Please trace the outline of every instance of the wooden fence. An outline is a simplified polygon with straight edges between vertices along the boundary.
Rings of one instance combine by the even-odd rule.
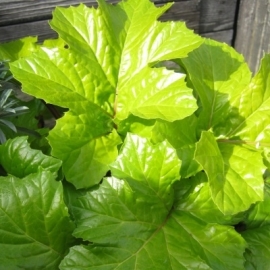
[[[246,60],[253,71],[257,71],[259,67],[260,60],[265,53],[270,53],[270,0],[241,0],[238,16],[237,25],[235,36],[236,36],[235,45],[236,50],[240,52],[244,55]]]
[[[269,45],[270,34],[269,19],[270,0],[174,0],[175,4],[162,18],[164,20],[181,20],[186,21],[188,27],[201,35],[225,42],[231,45],[235,45],[236,49],[243,53],[247,58],[254,71],[258,66],[258,59],[262,52],[270,50]],[[89,6],[97,5],[95,0],[28,0],[0,0],[0,42],[5,42],[26,36],[35,35],[39,36],[39,41],[57,36],[49,27],[48,22],[51,18],[52,10],[57,6],[63,6],[78,5],[81,1]],[[153,0],[158,6],[171,1],[163,0]],[[116,0],[107,1],[113,3],[119,2]],[[247,15],[249,19],[245,19]]]

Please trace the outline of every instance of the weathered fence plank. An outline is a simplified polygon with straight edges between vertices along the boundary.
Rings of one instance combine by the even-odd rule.
[[[214,0],[216,1],[210,0],[201,0],[200,5],[200,16],[199,33],[204,36],[228,43],[228,44],[232,44],[234,33],[235,20],[236,16],[237,0]]]
[[[21,24],[17,24],[13,25],[0,27],[0,42],[6,42],[21,38],[28,36],[38,36],[39,41],[42,41],[49,38],[56,38],[57,34],[53,31],[51,30],[47,20],[43,20],[45,21],[39,21],[29,22]]]
[[[40,1],[32,0],[24,0],[16,1],[0,0],[0,25],[18,24],[24,22],[37,21],[47,19],[49,19],[53,10],[56,6],[64,6],[77,5],[82,2],[89,6],[96,6],[97,4],[95,0],[85,0],[81,1],[75,0],[38,0]],[[117,1],[110,0],[108,2],[112,3]]]
[[[235,48],[243,54],[250,67],[253,72],[255,72],[259,69],[260,60],[264,53],[270,53],[270,0],[241,0],[238,20],[236,37]]]
[[[32,0],[24,0],[16,1],[0,0],[0,25],[5,25],[17,23],[22,22],[34,21],[50,18],[53,10],[56,6],[65,6],[67,7],[73,5],[77,5],[83,3],[88,6],[97,6],[96,0],[85,0],[81,1],[75,0],[38,0],[40,1]],[[186,2],[189,2],[193,0],[174,0],[174,2],[182,2],[185,9],[187,7]],[[165,3],[171,1],[161,0],[152,0],[155,4]],[[110,3],[115,3],[119,2],[119,0],[106,0]]]
[[[41,41],[47,38],[52,38],[56,37],[56,33],[51,29],[47,21],[52,18],[50,13],[47,19],[39,21],[33,21],[16,24],[8,25],[0,27],[1,32],[0,37],[1,42],[5,42],[8,41],[13,40],[16,34],[16,38],[21,38],[27,36],[34,36],[38,35],[40,41]],[[195,1],[186,1],[182,2],[176,2],[169,11],[164,14],[160,19],[166,21],[171,20],[180,20],[185,21],[188,27],[198,32],[199,26],[200,15],[198,7]],[[35,9],[34,13],[38,12]]]
[[[201,9],[200,24],[200,29],[199,29],[201,33],[206,33],[226,30],[233,29],[235,22],[235,17],[237,4],[237,0],[201,0],[200,4],[201,6],[200,11]]]
[[[78,5],[81,1],[89,6],[96,5],[96,0],[86,0],[82,1],[74,0],[15,0],[0,0],[0,42],[4,42],[31,35],[38,35],[40,42],[46,38],[55,37],[56,35],[50,28],[47,21],[50,20],[52,11],[57,6],[63,6]],[[235,15],[234,14],[237,0],[230,0],[226,1],[216,0],[174,0],[175,4],[162,18],[164,20],[182,20],[186,22],[188,27],[192,29],[196,32],[230,44],[231,43],[234,20]],[[151,0],[157,4],[163,4],[171,1],[163,0]],[[113,3],[119,2],[119,0],[108,0],[108,2]],[[217,6],[217,2],[222,4]],[[215,13],[221,13],[218,15]]]
[[[161,17],[161,20],[168,21],[177,21],[182,20],[180,21],[185,21],[188,27],[194,30],[197,32],[199,31],[200,13],[199,7],[197,1],[198,0],[191,0],[193,1],[179,2],[175,2],[173,6]]]

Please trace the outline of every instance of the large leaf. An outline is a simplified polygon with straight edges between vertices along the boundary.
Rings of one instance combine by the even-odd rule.
[[[36,53],[11,65],[11,69],[16,79],[22,82],[24,91],[48,102],[70,109],[63,119],[58,122],[56,128],[49,137],[49,141],[52,146],[52,154],[63,159],[63,165],[67,180],[75,184],[77,188],[91,186],[101,181],[100,176],[105,174],[108,166],[116,157],[119,140],[114,136],[106,136],[113,130],[113,121],[118,125],[121,121],[127,119],[130,114],[147,119],[161,119],[172,121],[191,115],[197,108],[196,101],[192,94],[192,90],[185,85],[185,75],[165,69],[153,67],[157,62],[175,58],[186,57],[188,53],[196,48],[201,44],[203,39],[187,29],[183,22],[160,22],[156,20],[171,6],[170,4],[157,8],[148,0],[134,0],[124,1],[114,6],[99,0],[99,9],[89,8],[83,5],[67,8],[57,8],[54,12],[51,24],[52,28],[57,31],[62,40],[68,45],[64,48],[42,48]],[[93,147],[96,140],[106,141],[107,153],[108,157],[100,162],[95,162],[99,153],[99,147]],[[83,181],[77,184],[79,171]],[[83,169],[79,168],[80,160],[84,160]],[[95,163],[94,170],[85,168]]]
[[[67,209],[63,201],[63,192],[61,182],[55,181],[55,177],[48,171],[40,170],[22,179],[11,176],[5,177],[0,177],[0,251],[0,255],[1,269],[57,269],[60,262],[70,246],[72,239],[71,235],[73,227],[68,215]]]
[[[238,113],[231,103],[232,99],[239,95],[243,89],[250,81],[251,77],[251,73],[247,65],[244,61],[243,56],[238,53],[231,47],[223,43],[207,39],[206,39],[203,45],[189,54],[189,57],[181,60],[181,63],[187,71],[190,80],[195,90],[198,94],[202,107],[199,117],[199,123],[200,127],[207,130],[216,125],[232,111]]]
[[[225,137],[230,138],[234,137],[235,142],[244,142],[255,146],[259,149],[260,145],[264,147],[269,146],[270,140],[269,132],[270,128],[270,118],[269,114],[270,100],[270,55],[266,55],[262,60],[260,69],[246,88],[242,90],[240,94],[235,96],[231,101],[231,105],[238,110],[229,111],[217,128],[217,132],[223,133]]]
[[[200,141],[197,143],[197,147],[195,153],[195,158],[202,166],[208,177],[210,187],[213,200],[223,213],[232,215],[248,209],[252,203],[263,200],[263,189],[264,185],[263,178],[263,173],[265,169],[262,159],[261,153],[246,147],[227,143],[217,143],[212,133],[204,131],[202,133]]]
[[[59,169],[62,163],[61,161],[52,157],[44,155],[41,151],[35,150],[30,148],[29,144],[27,141],[27,137],[17,137],[14,139],[10,139],[4,144],[0,146],[0,163],[3,168],[10,174],[17,177],[22,178],[30,174],[38,172],[39,168],[43,168],[45,170],[49,171],[56,177]]]
[[[112,172],[118,175],[122,180],[113,177],[104,179],[100,187],[86,192],[83,196],[74,199],[69,203],[78,226],[75,230],[74,235],[84,240],[93,242],[90,246],[83,245],[73,247],[60,265],[60,269],[180,269],[243,269],[243,254],[245,247],[245,241],[231,227],[205,222],[178,208],[179,200],[174,201],[174,194],[172,185],[179,178],[179,162],[174,151],[165,142],[153,145],[146,140],[135,135],[128,135],[120,155],[114,164]],[[157,162],[154,166],[147,166],[149,161],[152,163]],[[163,203],[165,198],[167,203]]]
[[[248,245],[247,252],[246,250],[245,256],[247,261],[246,261],[245,265],[247,270],[264,270],[269,269],[270,265],[270,249],[269,245],[270,231],[270,227],[269,225],[261,227],[252,229],[243,232],[242,235],[243,237],[246,241]]]

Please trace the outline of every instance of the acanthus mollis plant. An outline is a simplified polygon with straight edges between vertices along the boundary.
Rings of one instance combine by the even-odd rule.
[[[172,4],[158,8],[148,0],[129,0],[112,5],[100,0],[98,9],[83,6],[55,9],[50,25],[59,35],[59,41],[43,45],[31,54],[12,63],[11,70],[15,78],[22,83],[23,91],[47,102],[69,109],[47,136],[54,157],[41,156],[41,166],[34,157],[39,154],[25,143],[26,138],[10,140],[0,148],[2,166],[8,175],[1,178],[1,225],[0,248],[9,247],[9,252],[0,253],[0,261],[13,268],[43,269],[49,265],[53,269],[110,269],[267,269],[270,261],[270,252],[268,247],[270,226],[268,169],[269,161],[270,56],[266,55],[257,74],[253,77],[242,56],[227,45],[195,35],[183,22],[161,22],[157,20]],[[21,214],[13,216],[11,204],[13,196],[22,208]],[[173,61],[178,68],[170,71],[166,66],[167,61]],[[65,179],[59,183],[59,169],[61,165],[61,161]],[[27,254],[19,245],[29,244]],[[34,226],[41,222],[40,230],[33,232]],[[37,186],[33,195],[29,191],[33,185]],[[11,261],[9,255],[13,247],[15,252]],[[34,251],[35,244],[39,247],[38,256]],[[41,205],[28,212],[31,205]],[[11,157],[15,158],[13,162],[7,162]],[[43,187],[47,183],[49,190]],[[10,227],[10,215],[13,221]]]

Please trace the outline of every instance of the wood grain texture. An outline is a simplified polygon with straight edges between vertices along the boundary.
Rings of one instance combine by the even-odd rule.
[[[237,29],[235,46],[236,50],[243,54],[251,69],[255,73],[258,69],[260,64],[260,60],[264,53],[270,53],[270,0],[241,0],[240,5]]]
[[[28,36],[38,36],[38,41],[41,42],[46,39],[52,38],[56,38],[57,36],[56,32],[52,31],[50,27],[47,20],[43,20],[45,21],[39,21],[31,22],[20,24],[13,25],[0,27],[0,42],[6,42],[22,38]]]
[[[64,6],[77,5],[83,1],[71,0],[25,0],[17,1],[19,0],[14,1],[2,0],[0,3],[0,25],[18,24],[25,22],[36,21],[44,19],[50,19],[52,12],[56,6]],[[92,6],[92,5],[96,6],[96,0],[84,0],[83,2],[87,5]],[[108,1],[111,2],[118,2],[116,1]]]
[[[162,15],[160,19],[163,21],[185,21],[187,26],[191,29],[195,30],[195,32],[199,32],[200,12],[199,7],[197,3],[197,0],[193,1],[179,2],[174,3],[174,4],[166,13]]]
[[[35,11],[33,6],[33,11],[29,10],[28,12],[35,15],[39,14],[38,17],[31,17],[31,20],[23,20],[23,22],[19,22],[15,21],[10,25],[0,25],[0,42],[5,42],[20,38],[26,36],[39,36],[39,41],[42,41],[47,38],[51,38],[56,37],[56,33],[52,30],[48,24],[48,20],[52,19],[50,14],[49,16],[39,15],[43,12],[39,9]],[[200,11],[198,10],[197,0],[190,0],[186,1],[181,1],[175,2],[172,8],[163,15],[160,19],[163,21],[185,21],[188,27],[198,32],[199,28]],[[49,2],[62,2],[49,0],[47,4],[49,5]],[[156,1],[158,5],[162,5],[160,1]],[[61,1],[64,2],[79,2],[77,1]],[[51,6],[52,11],[55,8]],[[116,1],[109,1],[112,2],[118,2]]]
[[[200,17],[200,30],[199,28],[200,33],[206,33],[225,30],[233,29],[235,21],[236,10],[237,4],[237,0],[200,0],[200,8],[201,12]]]
[[[0,0],[0,42],[6,42],[26,36],[35,35],[39,36],[39,40],[41,41],[47,38],[54,38],[56,35],[50,28],[47,21],[51,19],[51,14],[55,6],[63,6],[78,5],[81,1],[79,0],[23,0]],[[171,9],[162,16],[161,20],[174,21],[185,21],[188,27],[199,33],[205,33],[212,37],[225,42],[231,42],[231,38],[229,34],[221,31],[223,30],[232,30],[233,22],[235,15],[232,11],[235,11],[235,4],[237,0],[228,0],[232,6],[230,13],[227,12],[228,8],[228,5],[222,3],[227,1],[215,0],[174,0],[175,3]],[[85,0],[83,2],[89,6],[96,5],[96,0]],[[158,5],[160,5],[171,1],[163,0],[151,0]],[[113,3],[119,2],[119,0],[108,0],[108,2]],[[218,13],[227,14],[219,18]],[[218,1],[221,5],[216,5]]]
[[[0,0],[0,26],[5,25],[14,24],[24,22],[35,21],[48,18],[47,19],[51,17],[52,12],[56,6],[63,6],[67,7],[71,5],[77,5],[83,2],[85,4],[88,6],[97,6],[96,0],[86,0],[82,1],[78,0],[10,0],[12,1],[4,0]],[[170,2],[172,1],[160,0],[153,0],[151,1],[158,4],[163,3]],[[119,2],[119,0],[108,0],[107,3],[115,3]],[[173,2],[188,2],[192,0],[177,0]]]

